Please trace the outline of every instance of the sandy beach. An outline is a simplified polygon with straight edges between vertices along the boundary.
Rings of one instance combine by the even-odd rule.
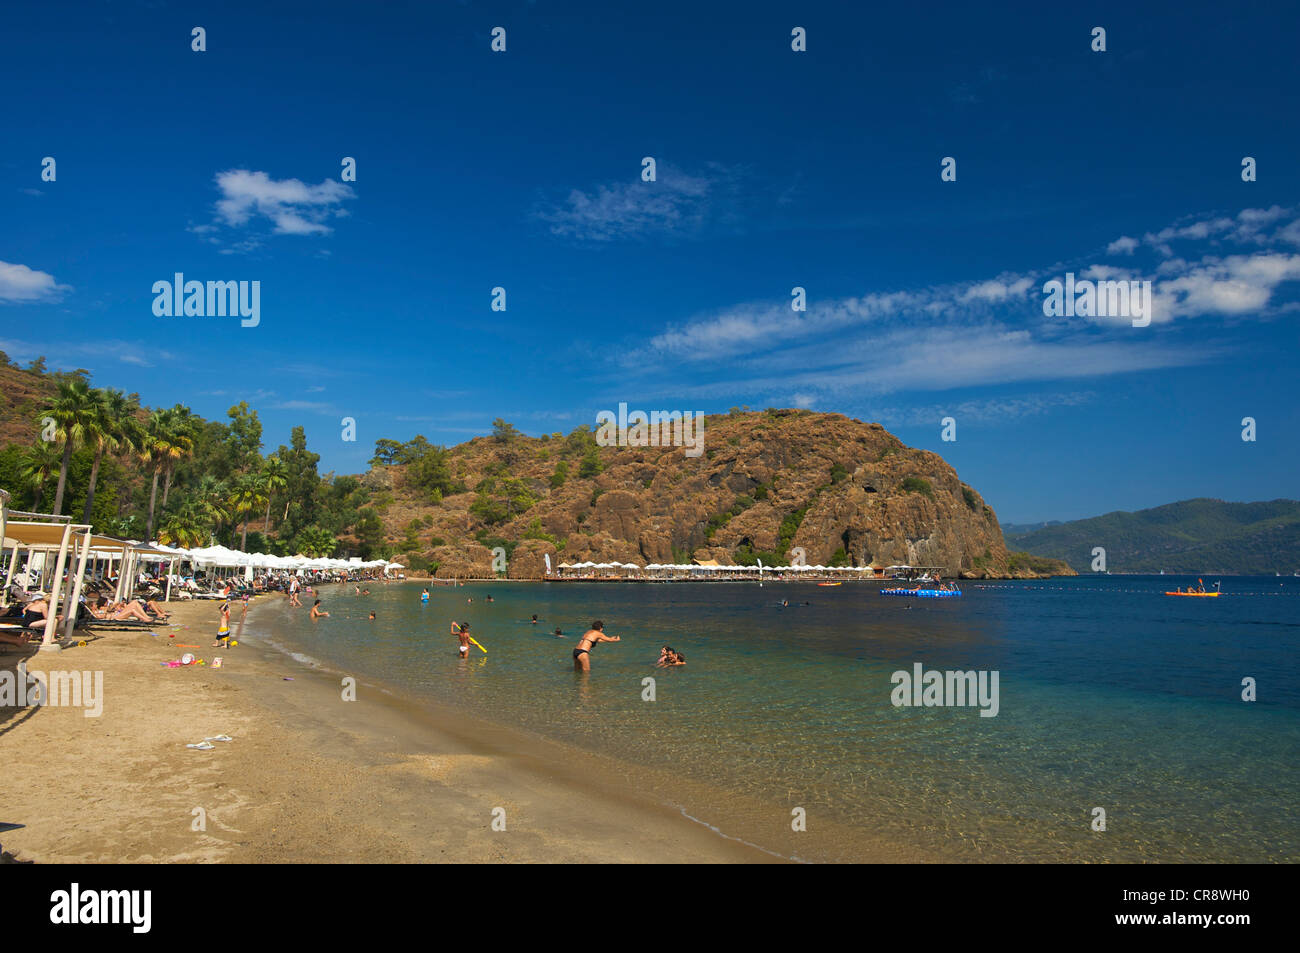
[[[103,672],[103,708],[97,718],[76,707],[0,708],[0,760],[5,766],[5,805],[0,815],[0,846],[18,860],[40,863],[333,862],[773,862],[781,858],[715,833],[568,750],[445,714],[413,708],[375,686],[359,682],[356,701],[344,701],[338,679],[247,641],[226,651],[210,648],[217,614],[213,603],[171,603],[173,628],[107,633],[86,645],[51,654],[7,647],[0,656],[1,670]],[[207,661],[222,655],[224,666],[163,667],[187,651]],[[219,734],[235,739],[203,752],[185,746]],[[497,809],[504,809],[504,831],[492,829]]]

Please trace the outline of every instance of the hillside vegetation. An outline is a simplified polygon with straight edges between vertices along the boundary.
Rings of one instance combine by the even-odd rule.
[[[40,360],[23,369],[1,354],[0,485],[13,493],[12,508],[70,513],[111,535],[191,546],[217,542],[248,551],[392,558],[439,576],[492,576],[494,551],[505,550],[511,578],[538,578],[550,561],[686,562],[705,558],[728,564],[887,565],[900,563],[943,567],[951,576],[1036,575],[1052,564],[1008,554],[994,510],[937,454],[908,447],[879,425],[805,410],[734,411],[705,420],[703,452],[692,456],[681,446],[599,446],[591,427],[530,438],[498,419],[491,434],[445,449],[419,436],[404,443],[379,439],[369,472],[354,477],[319,473],[303,427],[294,427],[289,445],[264,454],[259,414],[243,402],[230,407],[225,421],[207,421],[183,405],[149,409],[134,394],[94,388],[87,372],[50,373]],[[40,437],[42,419],[56,420],[52,441]]]
[[[1048,526],[1026,534],[1007,535],[1008,543],[1032,554],[1065,560],[1079,572],[1091,571],[1094,547],[1106,549],[1107,569],[1113,572],[1184,573],[1226,572],[1246,574],[1292,573],[1300,569],[1300,502],[1282,499],[1267,502],[1235,503],[1201,497],[1135,512],[1118,511],[1097,517]]]

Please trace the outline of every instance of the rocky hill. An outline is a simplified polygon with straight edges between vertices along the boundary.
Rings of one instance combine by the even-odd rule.
[[[720,563],[787,562],[799,546],[808,565],[906,564],[944,567],[951,576],[1036,576],[1035,568],[1010,562],[997,517],[983,499],[937,454],[908,447],[877,424],[802,410],[768,410],[707,417],[703,454],[690,458],[683,447],[598,446],[589,431],[531,439],[510,429],[442,451],[427,451],[414,463],[375,466],[361,481],[380,495],[389,544],[418,569],[428,567],[437,577],[491,576],[492,546],[507,549],[510,578],[541,577],[544,553],[553,561],[687,562],[694,558],[716,559]]]

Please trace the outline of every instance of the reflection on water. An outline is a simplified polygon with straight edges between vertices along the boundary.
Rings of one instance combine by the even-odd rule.
[[[1300,618],[1300,581],[1226,580],[1219,600],[1174,600],[1159,594],[1186,579],[1119,577],[970,585],[962,599],[925,601],[881,597],[870,584],[823,588],[807,584],[492,584],[493,603],[480,598],[490,587],[434,588],[423,606],[418,584],[392,585],[360,598],[347,587],[326,590],[332,618],[315,624],[278,602],[259,610],[258,626],[269,628],[285,647],[496,721],[716,786],[786,812],[797,803],[851,832],[835,859],[854,857],[853,830],[893,838],[937,852],[990,860],[1296,860],[1300,853],[1291,812],[1300,788],[1300,687],[1295,640]],[[976,708],[896,708],[890,703],[891,674],[920,662],[928,669],[1000,672],[1000,713],[983,719]],[[588,677],[573,671],[571,648],[596,617],[624,641],[595,646]],[[489,654],[458,660],[450,620],[468,621]],[[688,665],[670,670],[653,668],[664,643],[686,653]],[[1241,702],[1241,680],[1260,679],[1259,702]],[[1106,809],[1109,829],[1101,835],[1089,827],[1095,806]],[[655,677],[656,701],[643,701],[644,677]],[[707,821],[711,804],[690,804],[690,813]]]

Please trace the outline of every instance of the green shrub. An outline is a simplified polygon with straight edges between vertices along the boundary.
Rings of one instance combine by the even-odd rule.
[[[905,477],[900,485],[905,492],[915,492],[920,493],[930,499],[934,499],[933,489],[928,480],[918,477]]]
[[[553,489],[557,489],[564,484],[568,476],[568,461],[560,460],[557,464],[554,472],[550,478],[550,485]]]
[[[586,454],[583,458],[579,470],[579,477],[583,479],[588,479],[594,477],[602,472],[603,468],[596,451],[593,446]]]

